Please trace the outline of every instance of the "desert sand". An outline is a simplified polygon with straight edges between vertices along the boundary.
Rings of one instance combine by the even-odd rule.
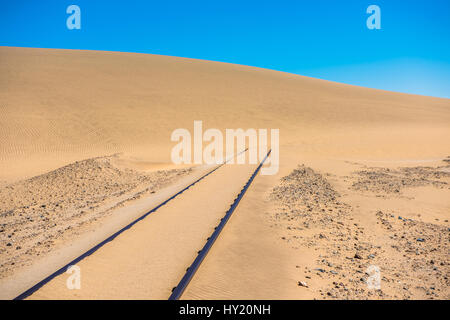
[[[209,168],[176,167],[170,162],[171,132],[179,127],[192,130],[193,120],[202,120],[205,128],[280,128],[280,169],[277,175],[257,177],[185,292],[182,298],[345,299],[404,299],[427,298],[448,299],[449,255],[450,182],[448,158],[450,147],[450,100],[389,92],[335,83],[276,71],[223,63],[144,54],[0,47],[0,292],[2,298],[11,298],[29,284],[67,262],[86,247],[138,216]],[[67,290],[63,274],[39,290],[30,298],[164,298],[181,277],[219,218],[229,206],[253,168],[235,165],[223,167],[165,209],[150,216],[80,263],[85,286],[79,291]],[[366,269],[372,265],[380,267],[381,290],[368,290]],[[176,232],[186,249],[181,253],[166,240]],[[169,260],[155,253],[159,250],[174,253]],[[184,218],[194,224],[182,229]],[[200,204],[215,198],[213,205]]]

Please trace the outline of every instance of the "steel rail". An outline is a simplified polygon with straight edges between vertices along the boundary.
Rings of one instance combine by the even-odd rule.
[[[220,221],[219,225],[215,229],[211,236],[208,238],[206,243],[203,248],[199,251],[197,256],[191,265],[187,270],[185,274],[177,286],[173,288],[169,300],[178,300],[182,295],[184,291],[190,282],[202,262],[206,256],[222,230],[241,200],[243,196],[258,173],[265,161],[271,153],[271,148],[265,157],[258,166],[240,192],[228,210],[225,215]]]

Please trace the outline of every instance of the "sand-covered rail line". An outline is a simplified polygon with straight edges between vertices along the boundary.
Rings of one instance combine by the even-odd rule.
[[[238,205],[243,196],[258,173],[260,169],[264,163],[271,152],[271,148],[267,154],[255,170],[225,214],[225,215],[220,221],[219,225],[215,229],[211,236],[208,238],[206,243],[203,248],[199,251],[197,256],[191,265],[187,270],[185,274],[177,286],[173,288],[172,293],[169,298],[169,300],[175,300],[179,299],[188,285],[195,273],[206,256],[217,238],[234,211]]]
[[[234,155],[212,169],[181,190],[177,192],[156,206],[152,209],[136,219],[110,236],[93,247],[70,262],[62,267],[39,282],[16,297],[15,296],[14,300],[21,300],[25,299],[31,295],[53,279],[58,276],[66,272],[67,268],[74,265],[95,252],[103,246],[114,239],[125,231],[129,229],[139,222],[165,205],[169,202],[177,197],[210,175],[229,162],[230,159],[237,155]],[[245,153],[247,149],[245,149],[238,154]]]

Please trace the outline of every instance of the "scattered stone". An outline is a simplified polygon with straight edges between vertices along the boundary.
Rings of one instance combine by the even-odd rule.
[[[153,171],[155,172],[146,172],[117,167],[113,164],[115,155],[88,159],[69,164],[52,171],[6,185],[0,184],[0,265],[0,281],[14,273],[20,268],[31,263],[38,256],[45,256],[59,244],[63,245],[70,244],[74,236],[83,233],[86,229],[91,227],[95,228],[95,221],[106,218],[115,209],[129,204],[127,202],[146,196],[149,190],[157,190],[172,183],[177,179],[192,172],[192,168]],[[81,210],[87,212],[83,216],[79,215]],[[95,212],[89,212],[88,208],[95,208]],[[17,267],[11,269],[12,263]],[[38,239],[44,243],[40,245]],[[9,252],[13,248],[14,254]]]
[[[357,259],[363,259],[361,255],[357,253],[355,253],[354,258]]]
[[[323,283],[314,283],[314,289],[319,297],[331,299],[436,299],[439,293],[442,299],[448,299],[448,264],[442,264],[448,257],[450,238],[450,228],[433,222],[429,223],[414,219],[405,218],[401,214],[415,214],[404,210],[395,213],[392,209],[375,210],[370,212],[376,212],[374,228],[366,229],[357,223],[353,210],[366,210],[365,207],[351,206],[342,202],[338,193],[333,195],[329,193],[339,176],[333,175],[333,181],[326,182],[326,174],[321,175],[302,165],[284,178],[279,186],[273,189],[271,196],[279,206],[274,213],[274,226],[280,226],[281,230],[292,230],[284,234],[289,240],[288,245],[295,249],[303,248],[318,252],[317,268],[305,271],[304,279],[324,279]],[[339,192],[345,188],[374,192],[370,196],[383,198],[400,197],[407,199],[402,192],[404,188],[431,185],[441,189],[446,188],[450,189],[450,183],[442,179],[450,174],[441,175],[436,168],[419,167],[415,168],[388,169],[384,168],[366,170],[359,181],[351,186],[351,177],[345,177],[343,184],[339,184]],[[388,291],[368,290],[366,283],[373,271],[367,268],[375,264],[382,273],[382,280]],[[419,280],[423,290],[412,290],[417,283]],[[309,233],[295,232],[306,228],[311,229]],[[300,280],[298,286],[307,287]],[[328,241],[316,241],[324,238]],[[418,243],[427,241],[427,245]],[[390,195],[379,195],[383,192]]]

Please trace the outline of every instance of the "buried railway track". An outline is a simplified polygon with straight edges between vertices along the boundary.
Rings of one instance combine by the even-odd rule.
[[[197,178],[192,182],[185,186],[175,193],[144,214],[140,216],[105,239],[65,265],[49,275],[42,280],[33,285],[23,292],[16,296],[13,300],[20,300],[25,299],[33,294],[55,278],[66,272],[70,266],[74,265],[91,255],[108,243],[112,242],[117,237],[125,231],[131,228],[137,223],[167,204],[174,199],[210,175],[229,162],[231,158],[228,158],[227,160],[211,169]],[[251,178],[244,187],[243,191],[246,190],[253,179],[266,159],[270,152],[269,152],[253,174]],[[239,193],[238,198],[242,198],[243,192]],[[249,149],[245,149],[238,154],[246,152]],[[235,202],[236,206],[239,201]],[[234,155],[233,158],[237,155]]]

